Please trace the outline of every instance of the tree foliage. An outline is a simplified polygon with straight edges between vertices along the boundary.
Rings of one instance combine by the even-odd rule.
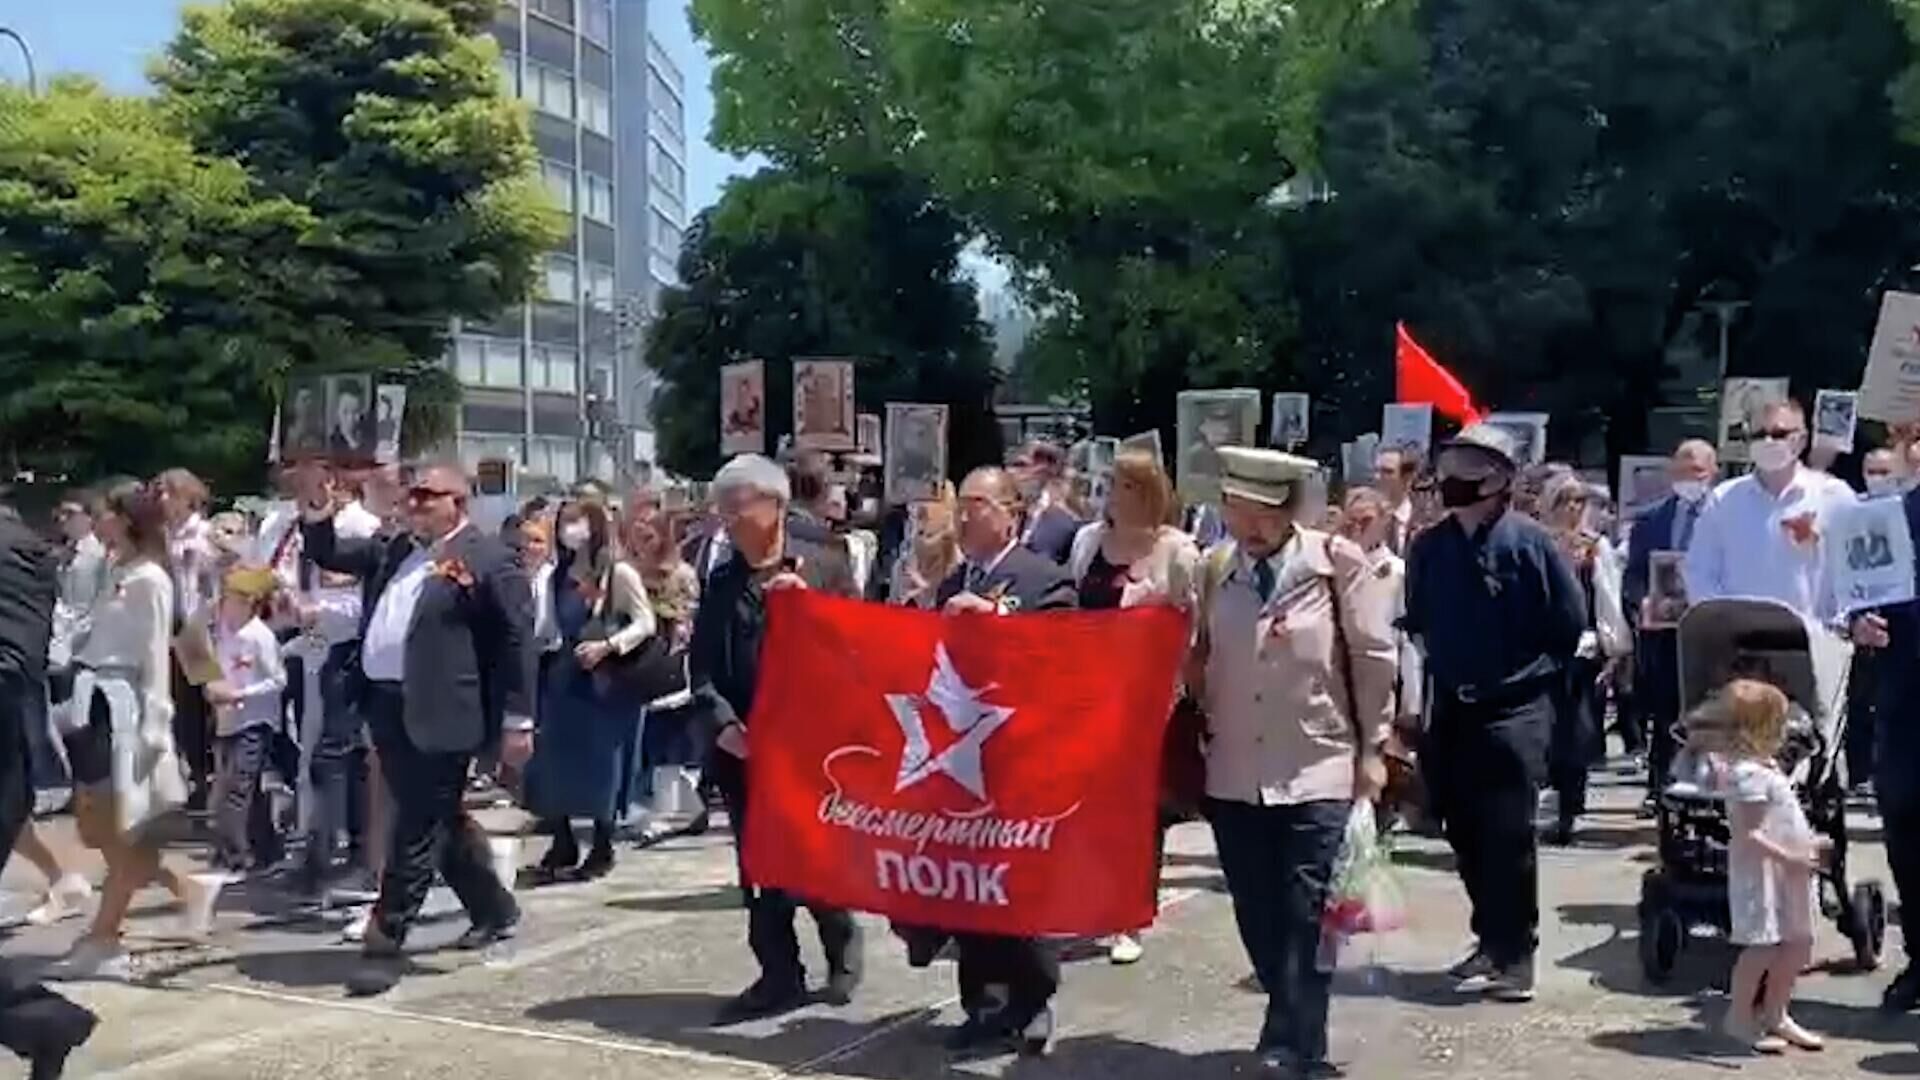
[[[999,434],[991,413],[994,382],[990,347],[970,285],[957,275],[963,225],[914,178],[889,170],[840,177],[775,168],[730,184],[720,203],[701,215],[687,236],[680,264],[681,287],[667,290],[646,344],[646,361],[665,385],[652,406],[662,465],[680,475],[705,476],[718,466],[719,368],[753,358],[766,362],[766,411],[770,441],[791,431],[791,361],[798,357],[842,357],[856,360],[856,396],[860,410],[879,412],[889,400],[950,404],[950,462],[956,470],[999,459]]]
[[[88,82],[61,80],[39,99],[0,89],[0,324],[0,464],[91,478],[112,471],[146,474],[181,463],[217,475],[264,457],[269,382],[290,360],[302,329],[277,299],[299,285],[298,239],[314,224],[308,210],[286,199],[259,199],[240,164],[198,155],[170,129],[148,100],[114,98]]]

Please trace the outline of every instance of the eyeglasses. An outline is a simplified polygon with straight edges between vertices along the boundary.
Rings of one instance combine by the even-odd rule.
[[[415,504],[428,503],[443,498],[458,498],[460,493],[452,491],[423,487],[411,487],[407,493],[408,500]]]
[[[1803,433],[1802,429],[1790,427],[1784,428],[1775,427],[1760,430],[1756,434],[1762,438],[1781,440],[1788,440]]]

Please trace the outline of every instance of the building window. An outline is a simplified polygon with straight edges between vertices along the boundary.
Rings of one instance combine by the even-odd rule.
[[[581,122],[587,129],[603,136],[612,137],[612,103],[609,93],[605,90],[590,84],[583,84],[580,91]]]
[[[671,286],[679,283],[677,267],[675,263],[655,253],[650,257],[650,270],[654,278],[660,283]]]
[[[502,54],[499,63],[500,72],[504,90],[510,95],[518,97],[521,93],[520,59],[518,54],[509,52]]]
[[[571,484],[577,477],[577,440],[561,437],[534,437],[528,441],[529,457],[527,468],[530,473],[546,476],[563,484]]]
[[[536,344],[531,349],[529,371],[531,388],[535,390],[576,394],[578,386],[579,353],[572,347]]]
[[[573,119],[575,112],[574,89],[573,78],[568,73],[537,63],[530,62],[527,67],[524,95],[540,110],[565,119]]]
[[[586,299],[588,304],[601,311],[612,311],[614,307],[615,276],[613,268],[600,265],[589,264],[586,269]]]
[[[603,46],[611,43],[612,17],[611,8],[608,0],[582,0],[581,9],[581,28],[587,38]]]
[[[574,171],[572,167],[562,164],[544,160],[541,165],[543,183],[554,198],[557,204],[570,213],[575,209]]]
[[[519,466],[522,456],[522,440],[516,436],[469,434],[461,435],[460,444],[462,464],[470,474],[478,469],[482,461],[489,460],[505,460]]]
[[[661,144],[656,141],[650,145],[650,170],[653,180],[667,191],[676,195],[684,189],[685,177],[684,169],[666,150]]]
[[[613,188],[612,181],[587,172],[584,176],[585,203],[584,214],[589,218],[609,225],[613,222],[614,209]]]
[[[456,340],[456,375],[466,385],[488,387],[519,387],[522,383],[520,343],[506,339],[475,335],[463,335]]]
[[[574,13],[573,0],[533,0],[530,6],[531,10],[568,26],[572,26]]]
[[[670,221],[667,217],[656,210],[653,214],[653,249],[671,261],[678,261],[681,244],[681,230]]]
[[[574,260],[565,256],[547,255],[544,262],[544,282],[546,299],[567,303],[577,303],[577,268]]]
[[[683,136],[682,117],[683,104],[680,97],[661,77],[657,71],[650,69],[648,97],[650,109],[666,129],[677,136]]]

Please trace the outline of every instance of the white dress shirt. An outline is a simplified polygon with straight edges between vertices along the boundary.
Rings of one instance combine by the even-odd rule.
[[[174,609],[177,615],[187,616],[212,604],[218,597],[219,571],[206,520],[197,512],[168,530],[168,548],[174,592]]]
[[[364,633],[361,657],[363,672],[369,680],[398,683],[404,679],[406,643],[415,611],[432,569],[433,557],[432,550],[424,547],[415,550],[402,564],[381,593]]]
[[[216,735],[229,737],[254,726],[278,726],[283,692],[287,682],[287,674],[281,659],[279,641],[262,620],[254,618],[233,632],[218,628],[213,631],[216,655],[224,681],[240,698],[235,704],[216,709]]]
[[[1767,490],[1753,474],[1724,483],[1710,496],[1700,516],[1682,569],[1691,602],[1730,597],[1780,600],[1807,618],[1825,622],[1837,612],[1823,553],[1823,539],[1835,509],[1855,500],[1850,487],[1826,473],[1800,467],[1778,496]]]

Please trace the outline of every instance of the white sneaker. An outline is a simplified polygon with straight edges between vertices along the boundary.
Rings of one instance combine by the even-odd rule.
[[[75,874],[66,874],[52,885],[42,903],[26,915],[26,923],[37,926],[49,926],[81,914],[84,906],[93,898],[93,887],[85,878]]]
[[[1120,934],[1111,938],[1108,945],[1110,963],[1117,965],[1130,965],[1138,962],[1144,956],[1144,948],[1138,937],[1131,934]]]
[[[61,958],[48,967],[42,976],[48,980],[65,981],[97,980],[126,982],[132,979],[131,957],[118,941],[107,942],[84,936]]]
[[[185,875],[184,910],[181,917],[181,933],[186,937],[197,940],[210,936],[214,930],[215,913],[220,892],[230,880],[227,875],[209,872]]]
[[[347,943],[356,944],[364,943],[372,919],[372,908],[370,905],[348,922],[342,932],[342,940]]]

